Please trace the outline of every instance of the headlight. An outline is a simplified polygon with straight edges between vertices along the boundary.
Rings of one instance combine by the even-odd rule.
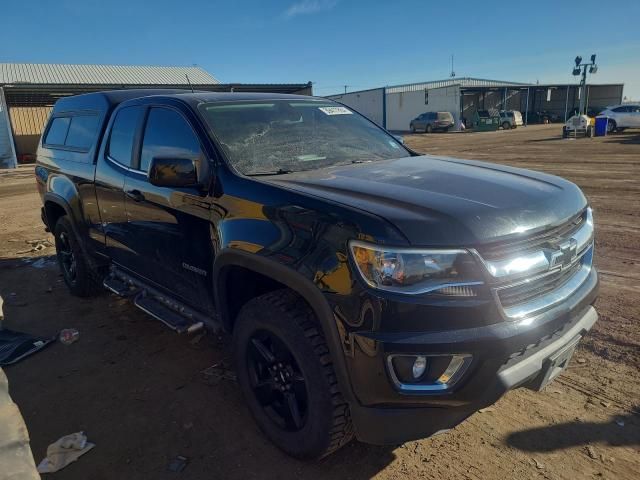
[[[434,293],[443,295],[468,297],[478,295],[475,286],[483,283],[473,258],[466,250],[450,249],[431,249],[427,250],[379,246],[352,240],[349,245],[353,258],[362,277],[371,287],[382,290],[410,294]]]

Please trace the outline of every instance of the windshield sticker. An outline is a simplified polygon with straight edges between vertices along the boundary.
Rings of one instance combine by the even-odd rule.
[[[396,142],[392,140],[388,140],[388,142],[392,148],[399,149],[400,147]]]
[[[350,111],[350,110],[344,107],[340,106],[335,106],[337,107],[318,107],[320,111],[321,111],[327,115],[343,115],[347,114],[350,115],[354,113]]]
[[[295,158],[300,161],[312,161],[325,160],[327,156],[323,156],[312,154],[308,154],[306,155],[300,155]]]

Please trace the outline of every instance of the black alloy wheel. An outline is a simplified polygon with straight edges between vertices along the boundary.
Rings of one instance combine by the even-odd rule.
[[[249,347],[247,351],[247,363],[251,385],[256,398],[268,417],[284,430],[294,432],[301,430],[307,421],[308,409],[308,395],[305,379],[292,353],[282,341],[270,332],[263,330],[255,332],[251,337]]]
[[[63,274],[70,282],[75,283],[77,274],[77,265],[75,256],[71,246],[71,242],[69,238],[69,233],[63,230],[57,238],[56,247],[60,265],[63,271]]]

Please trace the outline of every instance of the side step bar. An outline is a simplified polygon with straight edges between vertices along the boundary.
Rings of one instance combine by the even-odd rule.
[[[134,302],[135,306],[159,320],[178,333],[191,333],[199,330],[203,328],[203,322],[192,323],[189,319],[172,310],[152,297],[145,295],[145,293],[140,293],[135,297]]]
[[[103,285],[106,288],[117,295],[123,297],[128,297],[136,295],[140,293],[140,289],[136,287],[132,284],[128,283],[113,275],[110,275],[104,280]]]
[[[146,313],[161,321],[170,328],[179,333],[193,333],[206,327],[216,333],[222,330],[220,323],[216,319],[204,315],[177,301],[151,286],[147,285],[135,277],[127,274],[113,266],[110,274],[104,281],[105,288],[122,297],[134,297],[134,305]]]

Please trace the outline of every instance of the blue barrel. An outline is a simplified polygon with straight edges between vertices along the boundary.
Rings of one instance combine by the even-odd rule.
[[[608,117],[603,116],[601,117],[596,117],[595,122],[595,136],[605,136],[607,131],[607,125]]]

